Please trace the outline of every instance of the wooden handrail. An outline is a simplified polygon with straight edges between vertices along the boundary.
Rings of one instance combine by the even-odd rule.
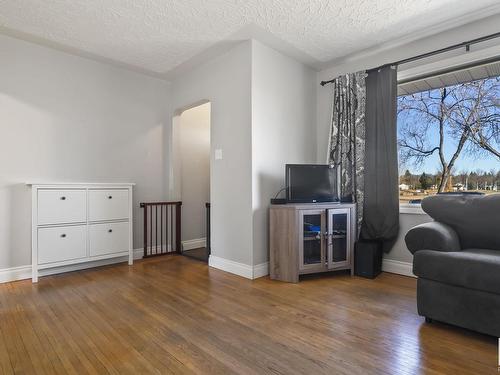
[[[167,201],[163,202],[162,201],[158,202],[142,202],[140,203],[140,207],[142,208],[146,206],[165,205],[182,205],[182,202],[180,201]]]

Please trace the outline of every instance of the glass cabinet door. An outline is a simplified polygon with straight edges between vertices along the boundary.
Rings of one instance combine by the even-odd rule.
[[[351,242],[350,239],[350,209],[328,209],[328,268],[333,268],[349,264],[350,259],[350,251],[349,247]]]
[[[325,210],[300,210],[300,233],[299,254],[300,270],[311,270],[324,268],[326,261],[324,234],[326,230],[325,221]]]

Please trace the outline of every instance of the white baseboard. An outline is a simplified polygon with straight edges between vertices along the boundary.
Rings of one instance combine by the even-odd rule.
[[[268,262],[253,266],[253,267],[245,264],[210,255],[209,260],[209,266],[250,279],[254,279],[265,276],[269,274],[269,264]],[[40,276],[44,276],[52,274],[79,270],[127,261],[126,257],[115,258],[92,262],[73,265],[51,269],[39,270]],[[20,266],[4,269],[0,269],[0,283],[2,283],[32,278],[32,270],[31,265]],[[415,277],[412,271],[412,263],[392,260],[388,259],[383,259],[382,270],[386,272],[398,274],[406,276]],[[143,259],[143,249],[134,249],[134,260]]]
[[[165,247],[169,253],[170,252],[172,251],[171,245],[169,243],[168,245],[158,246],[149,246],[147,249],[149,254],[154,254],[158,252],[162,252],[165,251]],[[134,254],[134,259],[142,259],[144,255],[144,248],[138,248],[140,249],[135,249],[133,250]]]
[[[263,263],[253,266],[253,277],[254,279],[266,276],[269,274],[269,262],[264,262],[266,263]]]
[[[165,251],[170,252],[172,251],[172,247],[170,244],[164,245],[153,246],[149,246],[147,249],[149,254],[161,253]],[[144,254],[144,248],[140,248],[138,249],[134,249],[134,259],[142,259]]]
[[[32,274],[32,269],[31,265],[24,265],[26,266],[21,266],[3,269],[0,270],[0,283],[2,283],[20,280],[27,279],[31,278]]]
[[[69,265],[65,266],[57,267],[53,268],[41,269],[38,272],[39,276],[48,276],[50,275],[83,270],[103,266],[113,264],[127,262],[128,260],[128,256],[124,256],[122,257],[112,258],[94,261]],[[135,253],[134,258],[135,260]]]
[[[209,266],[221,270],[241,276],[250,279],[254,279],[265,276],[269,273],[269,267],[267,262],[258,265],[252,266],[245,264],[210,255],[209,258]]]
[[[75,271],[117,263],[125,262],[128,261],[128,256],[113,258],[89,262],[76,264],[54,268],[48,269],[43,269],[39,270],[39,276],[45,276],[60,273]],[[32,278],[32,265],[25,265],[23,266],[13,267],[4,269],[0,269],[0,283],[4,283]],[[134,260],[141,259],[143,258],[144,249],[134,249]]]
[[[143,258],[144,253],[144,249],[142,248],[138,249],[134,249],[133,252],[133,256],[134,260],[141,259]]]
[[[388,259],[383,259],[382,266],[382,271],[396,274],[405,275],[403,276],[417,277],[413,274],[412,267],[412,263],[408,262],[404,262]]]
[[[185,250],[189,250],[206,247],[206,238],[200,238],[198,239],[194,239],[190,240],[182,241],[182,249]]]
[[[252,279],[253,274],[251,266],[241,263],[214,256],[215,255],[210,255],[209,258],[209,263],[208,261],[209,266],[215,268],[228,272],[250,279]]]

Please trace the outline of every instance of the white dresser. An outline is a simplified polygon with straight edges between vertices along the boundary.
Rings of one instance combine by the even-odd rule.
[[[42,184],[28,183],[32,188],[32,281],[37,283],[40,270],[53,269],[54,273],[67,271],[64,267],[82,263],[94,262],[112,258],[128,256],[128,263],[133,264],[133,245],[132,241],[133,227],[132,204],[132,189],[134,184],[128,183],[96,183]]]

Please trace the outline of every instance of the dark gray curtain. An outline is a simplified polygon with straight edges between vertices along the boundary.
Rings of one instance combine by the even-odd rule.
[[[360,225],[363,215],[363,189],[365,134],[365,83],[366,71],[341,75],[332,82],[332,108],[327,163],[337,166],[337,190],[341,201],[357,202],[358,225]]]
[[[397,72],[395,67],[387,66],[379,69],[369,71],[366,80],[366,109],[365,116],[366,128],[365,151],[364,190],[364,211],[361,229],[361,239],[370,240],[378,240],[386,242],[392,240],[397,236],[399,228],[398,166],[397,149]]]

